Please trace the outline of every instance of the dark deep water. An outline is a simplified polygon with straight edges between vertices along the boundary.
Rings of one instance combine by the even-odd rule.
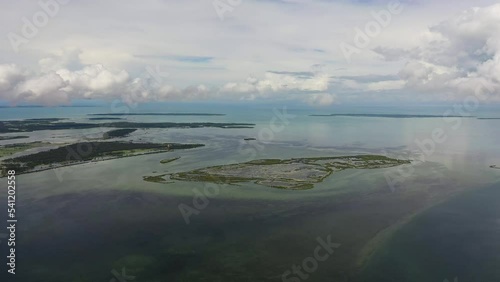
[[[396,119],[341,117],[314,118],[301,111],[290,112],[297,116],[270,140],[252,145],[240,143],[244,137],[258,137],[260,130],[269,126],[273,110],[231,112],[223,117],[203,117],[215,121],[256,122],[254,129],[194,129],[144,130],[133,134],[128,140],[204,143],[204,148],[93,163],[19,176],[17,182],[18,227],[17,232],[17,273],[14,279],[1,273],[2,281],[58,282],[109,281],[354,281],[454,281],[500,281],[500,248],[500,211],[497,204],[500,199],[500,171],[488,166],[500,163],[498,120],[464,119],[460,129],[453,130],[441,119]],[[179,210],[179,204],[193,205],[199,191],[204,191],[206,184],[193,182],[162,184],[144,182],[142,176],[189,170],[214,165],[247,161],[251,159],[305,157],[363,154],[386,154],[393,157],[417,158],[415,140],[425,140],[437,126],[444,129],[448,137],[444,144],[437,144],[433,153],[425,157],[427,162],[415,164],[411,174],[393,192],[386,182],[385,173],[398,169],[348,170],[333,175],[313,189],[305,191],[287,191],[250,184],[218,186],[219,192],[207,198],[209,202],[186,222]],[[29,132],[30,139],[74,140],[100,134],[93,131],[68,131]],[[340,245],[325,261],[317,261],[313,272],[304,270],[304,262],[313,257],[319,241],[328,239]],[[6,211],[6,178],[1,180],[0,209]],[[289,275],[287,280],[281,274],[300,264],[302,273]],[[2,239],[0,263],[5,266],[6,243]],[[180,160],[164,165],[159,160],[178,156]],[[132,117],[136,120],[162,119],[158,117]],[[186,121],[198,121],[192,117],[185,117]],[[181,117],[163,117],[177,121]],[[80,112],[74,118],[84,118]]]

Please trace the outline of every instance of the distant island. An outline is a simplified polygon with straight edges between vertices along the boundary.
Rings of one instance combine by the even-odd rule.
[[[447,117],[447,118],[451,117],[470,118],[474,118],[474,116],[455,116],[449,115],[451,116],[433,115],[418,115],[396,114],[329,114],[325,115],[313,114],[315,115],[310,115],[308,116],[315,117],[370,117],[391,118],[440,118]]]
[[[104,120],[123,120],[123,118],[111,117],[97,117],[95,118],[87,118],[90,120],[97,120],[95,121]]]
[[[500,169],[500,167],[496,165],[491,165],[490,168],[496,169]]]
[[[99,113],[101,114],[89,114],[87,115],[98,116],[225,116],[225,114],[207,113],[103,113],[105,114]]]
[[[103,123],[89,123],[67,122],[63,122],[58,119],[29,119],[26,120],[0,121],[0,133],[30,132],[44,130],[56,130],[79,129],[86,129],[103,127],[116,128],[207,128],[205,127],[214,128],[222,128],[226,129],[235,128],[253,128],[256,124],[244,123],[223,123],[201,122],[186,123],[166,122],[154,122],[150,123],[142,122],[127,122],[123,121]]]
[[[121,142],[83,142],[62,146],[57,148],[28,155],[3,160],[1,165],[2,169],[2,177],[6,175],[7,170],[11,169],[15,169],[17,174],[27,173],[55,168],[59,167],[79,164],[87,162],[93,162],[105,160],[166,152],[173,150],[198,148],[204,146],[203,144],[189,144],[167,143],[143,143]]]
[[[151,182],[164,182],[164,181],[163,177],[167,174],[162,174],[164,175],[152,176],[144,176],[143,179],[144,181]]]
[[[29,138],[29,136],[0,136],[0,141],[8,140],[21,139]]]
[[[329,157],[309,158],[298,158],[281,160],[279,159],[270,159],[258,160],[242,163],[209,167],[185,172],[174,173],[169,176],[170,180],[193,181],[236,184],[236,183],[251,182],[261,185],[276,188],[294,190],[302,190],[314,188],[314,184],[321,182],[333,173],[348,169],[367,169],[386,168],[410,163],[410,161],[394,159],[383,156],[371,155],[362,155],[358,156]],[[157,176],[153,177],[145,177],[146,181],[166,183],[167,179]]]
[[[181,158],[179,157],[174,157],[176,158],[164,159],[160,161],[161,164],[165,164],[170,163],[179,159]]]
[[[25,119],[22,121],[31,121],[29,122],[33,121],[48,122],[52,122],[64,120],[67,118],[33,118],[31,119]]]
[[[112,130],[104,133],[103,135],[103,139],[108,139],[121,137],[125,137],[132,133],[136,131],[138,129],[115,129],[117,130]]]

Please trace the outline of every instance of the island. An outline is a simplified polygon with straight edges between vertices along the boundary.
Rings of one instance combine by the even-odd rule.
[[[31,149],[42,147],[61,145],[62,144],[53,144],[48,142],[36,141],[35,142],[23,143],[19,143],[11,144],[0,146],[0,158],[1,158],[12,155],[16,153],[25,151]]]
[[[154,122],[150,123],[144,122],[129,122],[121,121],[102,123],[86,123],[63,121],[59,119],[29,119],[27,120],[0,121],[0,133],[30,132],[44,130],[57,130],[80,129],[103,128],[120,128],[124,129],[129,128],[135,128],[139,129],[150,128],[222,128],[226,129],[237,128],[253,128],[256,124],[242,123],[223,123],[201,122],[184,123],[170,122]]]
[[[496,165],[491,165],[490,168],[496,169],[500,169],[500,167]]]
[[[181,149],[190,149],[205,146],[201,144],[158,143],[109,142],[108,142],[81,142],[31,154],[3,160],[1,166],[2,177],[6,176],[7,170],[15,169],[17,174],[21,174],[45,170],[59,167],[119,158],[129,157],[148,154],[152,154],[166,152]]]
[[[225,114],[209,113],[105,113],[103,114],[90,114],[88,115],[97,116],[225,116]]]
[[[94,120],[98,121],[103,120],[123,120],[123,118],[111,117],[97,117],[95,118],[87,118],[90,120]]]
[[[256,160],[243,163],[214,166],[185,172],[173,173],[168,177],[172,180],[208,182],[232,184],[250,182],[269,187],[282,189],[295,190],[302,190],[314,188],[314,184],[321,182],[333,173],[348,169],[371,169],[392,167],[411,163],[410,161],[390,158],[384,156],[372,155],[359,155],[357,156],[323,157],[313,158],[298,158],[281,160],[279,159],[270,159]],[[157,176],[150,178],[145,178],[146,181],[166,183],[166,179],[161,176]]]
[[[166,181],[162,178],[167,174],[162,174],[164,175],[152,176],[145,176],[144,175],[143,180],[150,182],[162,182],[162,183]]]
[[[456,117],[463,118],[475,118],[475,116],[463,116],[451,115],[447,116],[441,115],[421,115],[401,114],[314,114],[308,116],[315,117],[357,117],[380,118],[458,118]]]
[[[10,140],[21,139],[25,139],[30,137],[28,136],[0,136],[0,141]]]
[[[245,141],[254,141],[258,139],[251,137],[249,138],[244,138]]]
[[[67,118],[32,118],[30,119],[26,119],[23,121],[28,121],[33,122],[31,121],[38,122],[52,122],[64,120]]]
[[[179,157],[174,157],[176,158],[164,159],[160,161],[161,164],[165,164],[170,163],[179,159],[181,158]]]
[[[125,137],[132,133],[136,131],[138,129],[115,129],[117,130],[112,130],[104,133],[103,135],[103,139],[109,139],[114,138]]]

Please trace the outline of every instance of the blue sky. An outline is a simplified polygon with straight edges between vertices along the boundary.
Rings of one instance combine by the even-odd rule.
[[[102,101],[120,99],[128,103],[163,101],[231,101],[237,103],[273,103],[286,101],[318,107],[354,103],[372,104],[437,103],[463,101],[480,89],[488,89],[488,95],[480,102],[497,103],[499,86],[496,77],[500,76],[500,5],[488,0],[472,1],[457,0],[451,5],[446,1],[361,1],[289,0],[275,1],[179,0],[111,1],[44,0],[40,1],[3,1],[0,13],[0,32],[5,35],[0,46],[0,101],[13,105],[25,103],[45,105],[65,105],[73,101],[90,100]]]

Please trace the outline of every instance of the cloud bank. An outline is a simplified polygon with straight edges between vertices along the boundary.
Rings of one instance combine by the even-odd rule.
[[[405,81],[405,88],[427,93],[431,95],[438,95],[446,99],[457,99],[472,94],[479,89],[487,92],[488,97],[487,101],[500,101],[500,3],[486,8],[471,8],[452,18],[430,28],[426,33],[422,34],[422,45],[409,50],[395,49],[381,47],[374,49],[387,60],[407,60],[406,64],[399,73],[401,79]]]
[[[109,1],[105,3],[90,0],[85,2],[71,1],[49,16],[48,22],[14,52],[6,39],[0,47],[0,100],[14,105],[22,103],[52,105],[68,104],[77,99],[106,100],[120,99],[127,103],[138,103],[154,101],[293,101],[319,107],[342,103],[383,103],[395,100],[400,102],[451,101],[460,100],[481,88],[487,95],[483,102],[496,102],[500,100],[500,5],[492,0],[477,0],[478,8],[470,8],[470,1],[458,0],[452,5],[434,1],[400,1],[405,5],[401,14],[392,16],[391,23],[370,40],[370,44],[348,62],[339,47],[340,42],[350,42],[356,34],[356,29],[373,20],[372,14],[386,7],[387,1],[246,1],[227,12],[221,21],[209,1],[195,5],[187,1],[173,0],[165,1],[147,0],[143,3],[132,1]],[[0,14],[0,34],[22,33],[23,16],[29,20],[42,9],[33,3],[18,1],[5,4]]]

